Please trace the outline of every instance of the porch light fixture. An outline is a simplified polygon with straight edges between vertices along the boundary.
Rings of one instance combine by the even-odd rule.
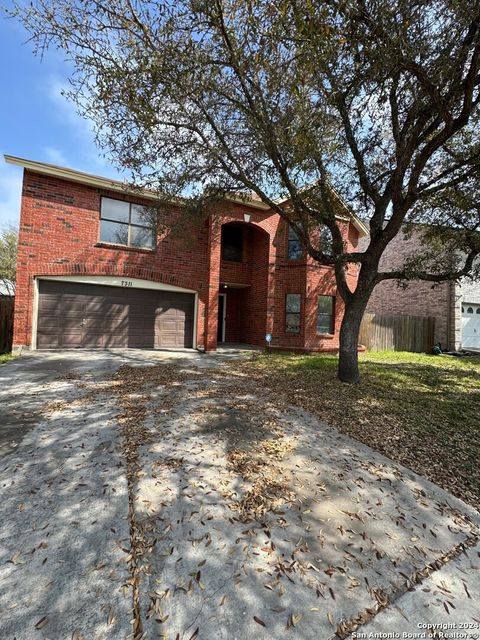
[[[244,222],[249,223],[251,218],[251,214],[244,213]]]

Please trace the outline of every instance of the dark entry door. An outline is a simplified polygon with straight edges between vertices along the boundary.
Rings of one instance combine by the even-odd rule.
[[[218,302],[218,313],[217,336],[217,342],[225,342],[225,333],[224,329],[225,325],[226,298],[226,294],[220,294]]]
[[[37,330],[37,348],[55,349],[64,348],[108,348],[123,347],[138,348],[193,347],[194,295],[174,292],[65,282],[41,280],[39,284],[39,296]]]

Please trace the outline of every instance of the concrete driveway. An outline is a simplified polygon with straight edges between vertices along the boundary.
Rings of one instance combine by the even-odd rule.
[[[233,352],[209,356],[188,352],[127,352],[81,352],[29,354],[0,367],[1,522],[0,547],[0,637],[10,640],[85,638],[272,639],[287,637],[321,640],[371,632],[423,631],[423,624],[470,624],[463,637],[475,638],[480,592],[479,514],[457,499],[359,443],[329,428],[311,415],[267,395],[244,375]]]

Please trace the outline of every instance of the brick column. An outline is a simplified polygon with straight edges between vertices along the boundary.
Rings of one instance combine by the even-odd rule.
[[[208,250],[209,261],[208,262],[208,289],[206,297],[205,312],[205,336],[204,347],[206,351],[216,350],[217,344],[218,306],[218,301],[220,278],[221,240],[221,222],[217,219],[211,216],[209,223]]]
[[[275,271],[276,249],[272,242],[272,239],[269,235],[269,252],[267,268],[268,269],[267,288],[267,296],[266,319],[265,334],[270,333],[273,337],[274,325],[275,297]]]
[[[32,330],[31,321],[33,294],[33,288],[34,286],[33,279],[19,269],[17,275],[17,285],[14,306],[15,304],[12,351],[17,351],[24,347],[30,348],[32,341]],[[18,266],[22,263],[17,262]]]

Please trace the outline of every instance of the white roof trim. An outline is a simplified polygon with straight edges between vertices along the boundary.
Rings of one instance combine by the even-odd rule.
[[[115,191],[150,199],[155,200],[159,199],[158,194],[153,191],[146,189],[132,189],[127,182],[107,178],[88,173],[51,164],[26,159],[5,154],[4,157],[7,163],[19,166],[36,173],[53,176],[59,178],[111,191]],[[232,202],[263,210],[270,210],[269,206],[260,201],[249,200],[238,196],[230,195],[225,198]],[[171,203],[181,204],[182,200],[172,198]]]
[[[245,198],[231,194],[227,194],[224,199],[232,202],[245,205],[251,207],[263,210],[271,210],[271,208],[261,200],[257,200]]]
[[[100,188],[107,190],[133,194],[150,199],[158,199],[158,195],[145,189],[133,190],[129,188],[128,183],[91,174],[46,163],[29,160],[22,158],[8,155],[4,155],[5,161],[10,164],[20,166],[33,172],[45,175],[49,175],[63,179]]]

